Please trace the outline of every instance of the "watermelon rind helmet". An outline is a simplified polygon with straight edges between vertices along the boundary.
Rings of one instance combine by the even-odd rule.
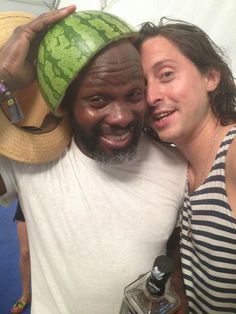
[[[132,38],[138,33],[133,27],[115,15],[100,11],[90,10],[86,11],[80,11],[73,13],[56,24],[47,32],[39,46],[37,62],[37,74],[40,90],[43,97],[52,112],[56,115],[61,115],[58,109],[68,87],[78,74],[98,52],[111,43],[123,38]]]

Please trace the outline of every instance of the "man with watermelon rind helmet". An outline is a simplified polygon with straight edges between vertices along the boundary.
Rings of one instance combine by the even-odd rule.
[[[50,108],[55,114],[59,114],[58,109],[67,88],[77,75],[95,55],[110,43],[117,41],[122,38],[131,38],[135,36],[137,31],[132,27],[116,16],[100,11],[83,11],[72,14],[55,25],[49,30],[43,39],[39,47],[37,63],[37,74],[40,87],[42,94]]]
[[[86,313],[101,314],[118,314],[122,300],[124,287],[143,273],[149,270],[156,256],[166,253],[166,243],[175,225],[178,209],[181,205],[185,184],[186,166],[182,158],[175,150],[152,140],[142,134],[141,126],[144,121],[146,111],[144,78],[139,54],[129,39],[131,34],[125,31],[103,45],[91,54],[81,68],[75,67],[75,60],[72,55],[66,62],[73,65],[68,75],[69,79],[65,86],[59,78],[64,56],[54,68],[48,65],[44,73],[43,64],[50,60],[51,53],[55,60],[60,48],[53,47],[55,42],[60,42],[60,27],[66,23],[62,21],[48,32],[45,38],[45,43],[55,31],[58,37],[51,37],[53,49],[45,53],[43,39],[39,54],[38,70],[40,88],[52,111],[59,115],[68,115],[71,122],[73,137],[70,145],[60,157],[45,164],[34,164],[22,163],[3,156],[0,159],[0,202],[7,204],[18,195],[27,223],[30,247],[32,276],[32,314],[82,314]],[[64,17],[75,9],[71,8],[64,11],[49,13],[38,18],[24,27],[18,28],[0,53],[0,75],[9,89],[14,90],[27,83],[23,74],[27,72],[24,64],[29,46],[38,31],[43,30],[43,24],[47,25],[59,14]],[[45,88],[43,81],[45,73],[44,81],[55,85],[60,95],[55,102],[53,97],[56,93]],[[6,66],[8,57],[5,49],[15,62]],[[77,19],[80,13],[69,16],[67,21]],[[96,23],[96,28],[103,29],[105,23]],[[90,13],[85,12],[83,16],[90,15],[97,16],[98,12]],[[13,55],[13,47],[19,52]],[[21,79],[16,77],[21,71]],[[119,19],[111,15],[111,19]]]

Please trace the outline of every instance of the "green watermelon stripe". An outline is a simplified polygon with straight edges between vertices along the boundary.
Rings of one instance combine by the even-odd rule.
[[[48,63],[49,61],[52,66],[52,72],[56,72],[58,77],[59,76],[65,79],[65,83],[69,81],[70,81],[71,74],[74,74],[74,68],[73,66],[73,71],[69,75],[65,75],[65,67],[62,67],[62,65],[58,64],[56,57],[52,58],[50,52],[47,48],[46,41],[44,44],[45,48],[43,49],[48,52],[47,54],[48,58],[47,61]],[[48,98],[52,98],[56,99],[60,96],[57,91],[53,86],[50,81],[50,80],[49,76],[48,78],[46,75],[44,79],[46,88],[49,89],[50,97]],[[64,47],[65,49],[71,46],[71,42],[70,39],[71,35],[73,38],[74,34],[73,30],[74,31],[73,27],[69,26],[70,25],[65,25],[64,30],[66,35],[69,39],[68,43],[68,47]],[[85,57],[83,57],[87,60],[90,50],[91,52],[91,47],[87,46],[87,54],[84,52]],[[83,46],[86,43],[80,35],[81,41],[79,38],[77,41],[76,46],[81,46],[77,43],[83,42]],[[59,54],[58,58],[60,61],[61,57],[61,52],[59,48]],[[96,33],[95,37],[98,37],[99,33],[98,34],[97,29],[93,29],[97,32]],[[85,60],[81,59],[76,62],[80,61],[80,63],[84,63]],[[46,61],[43,62],[46,63]],[[104,43],[99,43],[102,44]],[[55,57],[55,52],[54,55]]]
[[[86,19],[87,20],[90,18],[92,13],[96,13],[97,14],[95,15],[101,19],[105,20],[112,25],[119,25],[119,29],[122,30],[122,29],[127,30],[130,32],[132,29],[135,33],[136,32],[138,31],[132,26],[120,18],[115,15],[109,13],[108,15],[107,13],[100,11],[89,10],[87,11],[80,12],[81,17]]]
[[[64,84],[70,80],[70,76],[65,74],[64,67],[59,67],[58,61],[57,59],[52,57],[49,50],[47,48],[47,42],[44,42],[44,49],[47,53],[47,61],[44,60],[44,65],[42,63],[39,65],[41,73],[43,67],[47,63],[48,64],[49,62],[52,68],[52,72],[51,70],[50,73],[47,73],[50,71],[43,71],[51,76],[45,75],[44,80],[44,84],[45,88],[49,91],[46,93],[50,94],[47,98],[47,100],[51,98],[58,99],[59,96],[60,98],[60,94],[58,92],[51,83],[52,75],[53,72],[57,74],[57,77],[60,77],[64,79]],[[59,45],[59,40],[57,37],[57,41]],[[60,57],[61,56],[61,52],[59,48]]]
[[[119,22],[118,20],[114,22],[110,16],[105,16],[104,14],[104,16],[100,18],[102,19],[111,25],[115,25],[120,31],[125,32],[130,32],[131,28],[135,33],[136,30],[135,29],[131,27],[127,27],[127,24],[121,22],[121,19]]]
[[[104,16],[106,15],[102,14],[96,18],[88,19],[89,18],[83,20],[83,23],[89,24],[94,27],[97,28],[97,22],[100,26],[102,21],[104,23],[104,27],[109,27],[112,33],[115,33],[117,31],[118,31],[120,35],[121,30],[124,33],[130,33],[132,28],[130,27],[129,29],[125,23],[120,23],[122,22],[112,20],[109,16]],[[101,31],[99,27],[98,29],[99,33]],[[137,30],[133,29],[134,32],[137,32],[135,31]],[[108,38],[110,37],[108,36],[107,36]],[[100,21],[100,25],[99,23]],[[103,32],[105,32],[104,30]]]
[[[54,63],[54,58],[51,57],[49,52],[50,50],[50,46],[47,46],[47,41],[46,41],[42,43],[42,47],[43,47],[42,51],[47,55],[47,59],[46,60],[42,58],[42,60],[39,64],[40,78],[43,74],[41,73],[45,73],[44,76],[42,84],[42,90],[46,89],[47,91],[46,95],[47,99],[47,100],[54,99],[55,102],[58,97],[58,94],[53,87],[53,77],[52,73],[54,73],[56,66],[55,61]],[[55,38],[54,36],[54,40],[58,40]],[[49,73],[50,75],[52,77],[49,77]],[[51,67],[51,71],[50,69]]]
[[[48,101],[51,99],[57,100],[60,94],[58,92],[54,87],[53,84],[56,81],[52,78],[56,75],[53,74],[58,72],[57,71],[60,69],[57,67],[57,63],[55,59],[50,56],[50,53],[49,53],[45,42],[44,44],[45,47],[44,50],[47,55],[47,60],[44,60],[44,62],[39,63],[39,67],[41,75],[43,75],[42,73],[46,73],[44,74],[43,79],[43,90],[45,89],[47,90],[47,94],[46,96]],[[64,85],[66,82],[66,80],[64,80]],[[63,80],[63,75],[62,78]],[[50,69],[51,67],[51,71]],[[45,70],[46,68],[46,72]]]
[[[97,38],[102,37],[104,41],[105,41],[109,40],[109,36],[106,35],[105,31],[101,30],[97,27],[97,23],[95,23],[95,20],[100,21],[101,23],[102,19],[98,19],[92,18],[94,19],[88,20],[89,19],[81,20],[84,22],[77,25],[81,27],[81,24],[88,26],[90,30],[92,27],[93,31],[96,31],[96,35],[93,39],[94,42]],[[112,29],[112,24],[110,23],[106,23],[102,26],[104,27],[108,27]],[[65,30],[65,34],[68,34],[70,37],[70,32],[66,32]],[[116,27],[117,32],[118,30],[120,35],[120,29]],[[126,32],[130,31],[127,28]],[[101,37],[101,31],[103,35]],[[113,30],[113,34],[115,33]],[[78,35],[80,35],[79,32]],[[114,27],[114,22],[113,25]],[[76,26],[75,29],[76,31]],[[100,25],[101,27],[101,24]]]
[[[45,77],[44,79],[46,88],[48,89],[48,94],[50,95],[46,98],[57,100],[56,99],[61,96],[59,95],[57,89],[54,89],[54,86],[51,84],[50,79],[53,73],[57,73],[57,76],[64,78],[65,82],[65,83],[69,81],[70,81],[70,76],[65,74],[65,67],[62,67],[59,63],[58,65],[57,60],[54,56],[54,58],[52,58],[49,52],[48,55],[47,65],[49,62],[52,68],[50,72],[50,77],[46,76]],[[99,38],[99,34],[100,38],[104,38],[103,43],[99,44],[102,45],[106,43],[109,38],[106,36],[105,32],[103,32],[103,36],[101,36],[101,32],[100,35],[97,31],[96,27],[92,29],[96,32],[97,38]],[[67,25],[66,24],[64,30],[66,35],[67,33],[68,35],[69,40],[72,34],[73,37],[73,32],[71,32],[71,27]],[[87,58],[89,55],[89,51],[91,50],[91,46],[90,49],[87,44],[87,48],[88,52],[87,54],[84,52]],[[88,21],[87,25],[92,25]],[[46,42],[45,45],[45,50],[47,50],[46,46]],[[84,42],[83,40],[83,44],[86,44],[85,40]],[[67,44],[70,45],[71,41]],[[60,56],[61,56],[61,52],[59,51]],[[79,36],[82,40],[81,36]],[[91,55],[90,60],[92,57]],[[80,41],[79,38],[78,41]],[[56,72],[60,71],[59,72],[59,73]],[[84,60],[79,60],[82,61]]]
[[[39,84],[41,92],[45,100],[49,104],[54,114],[68,86],[78,73],[97,53],[111,42],[125,37],[126,38],[134,34],[136,31],[126,23],[116,17],[100,11],[85,11],[72,14],[68,17],[60,22],[50,29],[40,46],[39,51],[37,68]]]
[[[46,45],[46,41],[44,44],[44,49],[49,52],[47,54],[49,61],[48,59],[48,63],[50,60],[52,65],[54,64],[54,68],[53,70],[55,73],[57,69],[59,71],[58,76],[60,76],[65,79],[65,82],[70,80],[70,75],[65,75],[65,67],[60,66],[59,68],[58,65],[58,64],[56,59],[51,57],[50,53],[47,48]],[[50,82],[50,80],[46,75],[45,77],[45,86],[47,86],[46,88],[51,90],[53,95],[50,95],[50,97],[57,98],[60,96],[57,91]],[[70,39],[71,35],[73,38],[74,34],[74,29],[66,23],[64,29],[64,31],[66,35],[69,39],[68,42],[68,46],[69,48],[71,46],[71,42]],[[85,52],[86,59],[87,59],[90,49],[87,45],[87,55]],[[61,59],[61,51],[59,48],[59,59]],[[82,39],[80,35],[81,40],[79,39],[76,41],[78,42],[82,41],[83,37]],[[98,36],[99,35],[96,29],[96,36]],[[83,44],[85,44],[85,41],[83,41]],[[66,49],[67,47],[63,47]],[[75,45],[78,46],[78,45],[79,44]],[[55,52],[54,55],[55,57]]]
[[[51,96],[53,89],[51,89],[51,81],[49,80],[47,80],[47,76],[45,75],[46,71],[44,71],[44,66],[46,62],[44,58],[42,57],[42,53],[44,56],[46,49],[41,49],[40,52],[38,59],[37,67],[38,81],[42,83],[40,85],[39,83],[40,90],[46,102],[46,103],[50,103],[50,99],[52,98],[56,98],[52,94]],[[46,88],[45,89],[45,84],[47,84],[48,84]],[[43,61],[40,61],[41,60]],[[46,83],[45,82],[46,80]]]

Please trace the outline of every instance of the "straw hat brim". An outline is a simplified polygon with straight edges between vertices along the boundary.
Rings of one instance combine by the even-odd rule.
[[[71,134],[67,119],[65,117],[61,122],[55,129],[47,133],[38,134],[34,134],[19,128],[10,123],[8,119],[0,109],[0,154],[17,161],[28,163],[32,163],[37,164],[48,162],[53,160],[60,156],[63,152],[69,143],[71,139]]]
[[[11,123],[3,111],[0,106],[0,154],[17,161],[28,163],[38,164],[51,161],[59,157],[67,147],[71,140],[71,129],[67,118],[63,117],[58,126],[51,131],[44,133],[33,133]],[[9,38],[16,27],[30,22],[34,17],[30,14],[22,12],[2,12],[0,15],[0,27],[1,31],[0,36],[0,49]],[[45,104],[42,103],[42,98],[41,95],[32,100],[32,109],[35,105],[37,108],[37,115],[40,110],[45,113]],[[22,96],[28,92],[23,89],[16,92],[19,96],[22,92]],[[35,92],[39,93],[38,85],[34,84],[33,88]],[[34,118],[31,120],[35,120],[35,116]]]

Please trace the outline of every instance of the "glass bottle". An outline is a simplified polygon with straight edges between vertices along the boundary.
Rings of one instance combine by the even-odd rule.
[[[178,308],[180,304],[180,299],[171,287],[168,280],[173,270],[173,261],[168,257],[163,255],[157,257],[154,262],[152,270],[135,281],[126,287],[124,293],[124,297],[122,306],[120,314],[166,314],[174,313]]]

